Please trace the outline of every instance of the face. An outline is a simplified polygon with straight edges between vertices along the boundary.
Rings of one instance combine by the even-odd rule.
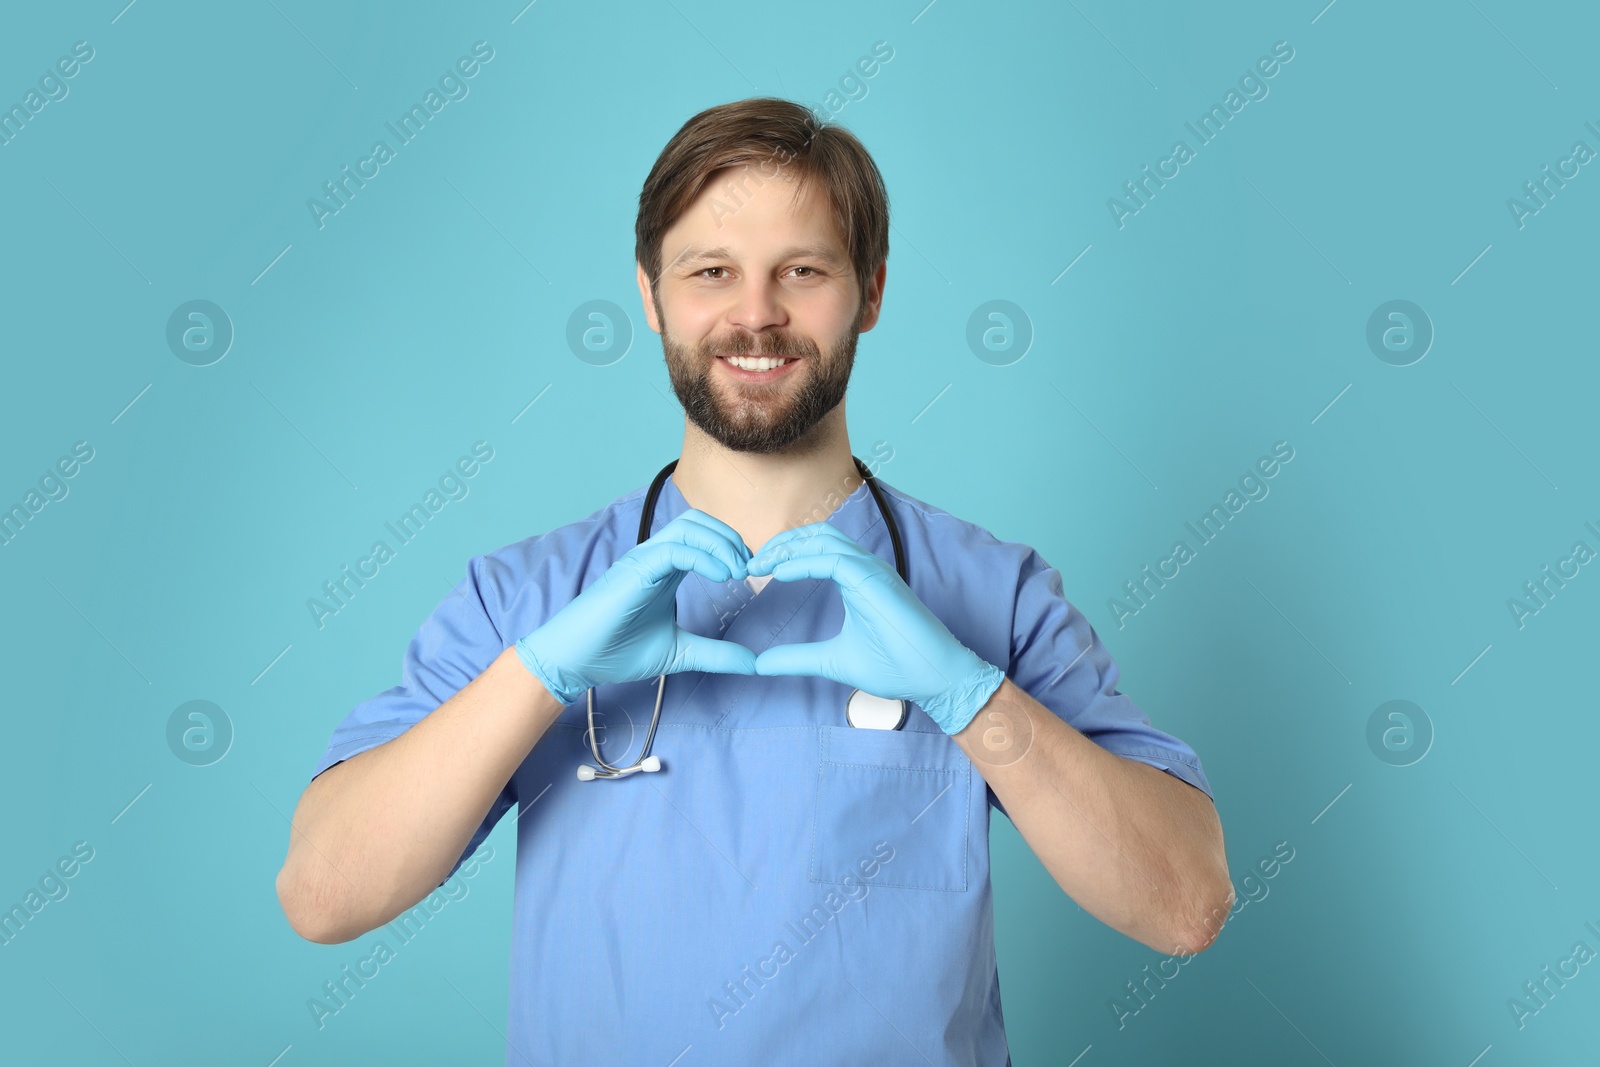
[[[725,447],[738,452],[775,453],[802,446],[844,399],[859,334],[876,324],[885,268],[879,268],[865,297],[859,291],[844,242],[832,223],[825,195],[814,182],[797,197],[795,181],[754,166],[722,172],[663,237],[661,277],[654,295],[641,265],[637,277],[649,324],[661,337],[672,385],[691,423]]]

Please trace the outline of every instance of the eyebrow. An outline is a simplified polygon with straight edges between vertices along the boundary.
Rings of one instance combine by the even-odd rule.
[[[819,260],[834,266],[842,266],[843,260],[830,248],[823,245],[806,245],[802,246],[792,246],[782,251],[777,258],[783,259],[804,258]],[[724,246],[706,248],[690,245],[673,261],[675,265],[689,264],[711,260],[736,258],[732,250]]]

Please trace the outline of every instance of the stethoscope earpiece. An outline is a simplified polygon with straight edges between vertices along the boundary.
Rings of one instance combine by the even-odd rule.
[[[654,772],[661,770],[662,764],[657,756],[649,755],[644,758],[635,765],[627,768],[612,768],[607,772],[603,772],[590,765],[580,765],[577,771],[577,778],[582,781],[591,781],[598,777],[613,778],[625,777],[637,771]]]

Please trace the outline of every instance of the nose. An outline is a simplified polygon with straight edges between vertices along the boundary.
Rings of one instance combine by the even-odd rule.
[[[758,276],[745,278],[739,286],[734,303],[728,314],[729,323],[741,326],[752,333],[758,334],[768,327],[786,325],[787,317],[779,299],[779,287],[773,279]]]

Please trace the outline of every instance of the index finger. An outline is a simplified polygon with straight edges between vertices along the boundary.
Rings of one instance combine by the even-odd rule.
[[[684,511],[648,540],[686,540],[712,551],[726,562],[731,570],[738,571],[748,562],[751,554],[738,532],[724,522],[702,511],[691,508]]]
[[[824,521],[785,530],[769,539],[747,562],[748,573],[758,575],[769,570],[777,563],[807,549],[862,554],[868,554],[860,544],[839,529]]]

